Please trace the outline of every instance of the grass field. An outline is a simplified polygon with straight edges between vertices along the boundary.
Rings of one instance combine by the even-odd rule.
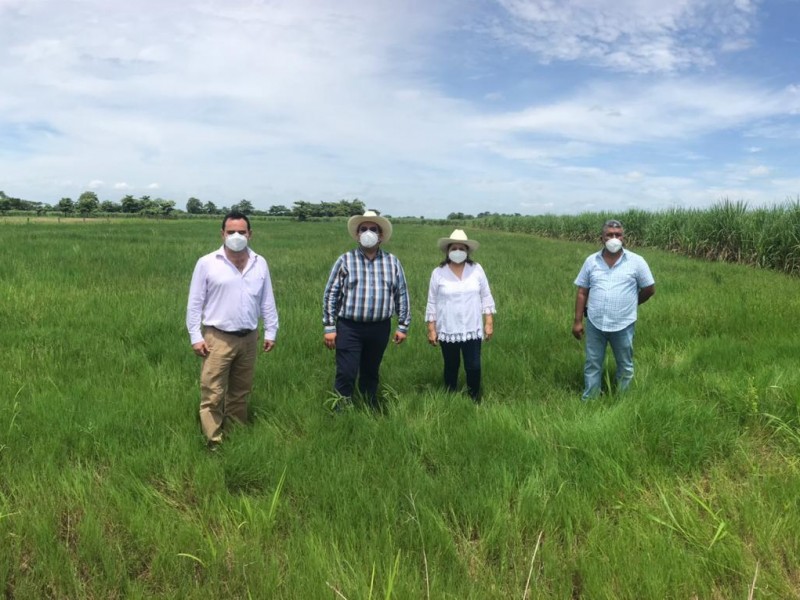
[[[426,343],[423,319],[428,278],[439,258],[435,242],[453,227],[398,224],[388,249],[400,256],[409,279],[414,318],[408,343],[388,349],[381,374],[387,413],[379,416],[357,408],[333,416],[325,408],[333,380],[333,355],[322,345],[321,296],[330,265],[349,246],[344,223],[255,222],[252,244],[270,263],[281,324],[277,348],[259,357],[250,426],[236,430],[217,453],[206,452],[197,421],[199,363],[191,351],[184,325],[186,294],[195,260],[219,245],[218,221],[32,222],[8,219],[0,223],[0,589],[7,598],[498,598],[800,598],[800,376],[796,319],[800,311],[800,280],[738,265],[702,262],[640,247],[656,278],[657,295],[640,310],[636,342],[636,382],[629,394],[581,403],[583,348],[570,336],[576,271],[595,246],[494,231],[467,231],[483,244],[476,257],[487,272],[498,307],[494,339],[483,348],[485,403],[441,392],[441,355]]]

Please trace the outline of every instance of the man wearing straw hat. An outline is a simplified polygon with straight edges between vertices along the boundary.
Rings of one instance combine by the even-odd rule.
[[[333,265],[323,294],[324,345],[336,352],[336,371],[334,390],[340,397],[348,399],[352,397],[357,379],[359,392],[372,408],[379,408],[377,395],[380,365],[391,334],[391,318],[396,313],[398,322],[393,338],[394,343],[399,345],[405,340],[411,319],[409,298],[403,267],[395,256],[383,250],[380,246],[391,238],[393,225],[376,211],[368,210],[364,214],[351,217],[347,224],[348,234],[358,242],[357,247],[340,256]]]

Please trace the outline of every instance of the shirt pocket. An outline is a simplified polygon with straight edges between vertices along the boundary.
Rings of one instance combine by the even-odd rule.
[[[245,277],[244,282],[244,288],[248,295],[254,298],[260,298],[264,287],[266,277],[263,275],[257,275],[253,276]]]

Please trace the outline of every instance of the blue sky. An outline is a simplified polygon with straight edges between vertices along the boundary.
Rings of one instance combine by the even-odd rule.
[[[357,198],[388,215],[442,217],[450,213],[576,214],[585,211],[706,207],[726,198],[754,206],[778,204],[800,197],[800,0],[337,0],[222,1],[0,0],[0,189],[12,196],[51,203],[93,189],[102,200],[118,201],[126,194],[174,199],[180,208],[192,196],[223,206],[248,198],[256,207]]]

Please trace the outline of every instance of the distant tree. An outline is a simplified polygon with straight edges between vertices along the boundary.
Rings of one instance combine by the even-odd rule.
[[[309,216],[317,216],[314,214],[315,210],[315,206],[308,202],[304,201],[295,201],[294,206],[291,212],[294,217],[299,221],[303,221],[307,220]]]
[[[248,215],[253,214],[254,208],[251,202],[243,198],[239,203],[234,204],[231,208],[231,210],[240,212],[243,214]]]
[[[63,212],[65,217],[76,209],[73,200],[68,197],[63,197],[59,202],[56,207],[60,212]]]
[[[281,205],[275,205],[270,207],[267,214],[271,216],[291,216],[292,212],[290,209],[285,206]]]
[[[186,212],[190,214],[201,214],[204,212],[204,208],[202,202],[198,199],[194,197],[190,197],[187,202],[186,207]]]
[[[140,204],[138,200],[131,195],[126,195],[121,201],[121,208],[123,213],[129,214],[138,213],[140,209]]]
[[[148,195],[144,195],[139,198],[139,213],[149,217],[157,216],[161,214],[161,208],[159,202],[153,199]]]
[[[3,194],[0,198],[0,214],[4,214],[11,210],[11,203],[10,199]]]
[[[175,202],[171,200],[158,199],[157,202],[159,207],[160,215],[164,217],[168,217],[174,212],[175,206]]]
[[[175,202],[171,200],[167,200],[160,198],[153,199],[148,196],[142,196],[140,199],[140,204],[141,206],[140,213],[149,217],[168,217],[174,210],[175,206]]]
[[[96,212],[99,206],[99,201],[96,193],[91,191],[87,191],[82,193],[77,201],[77,209],[84,217],[94,212]]]
[[[204,212],[211,215],[218,214],[219,211],[217,207],[213,202],[209,201],[207,201],[204,206]]]
[[[109,200],[105,200],[100,203],[99,208],[101,212],[110,213],[116,213],[121,211],[121,206],[114,202]]]
[[[362,215],[366,211],[366,207],[364,203],[357,199],[351,201],[341,200],[339,204],[344,210],[342,211],[344,212],[343,216],[351,216]]]

